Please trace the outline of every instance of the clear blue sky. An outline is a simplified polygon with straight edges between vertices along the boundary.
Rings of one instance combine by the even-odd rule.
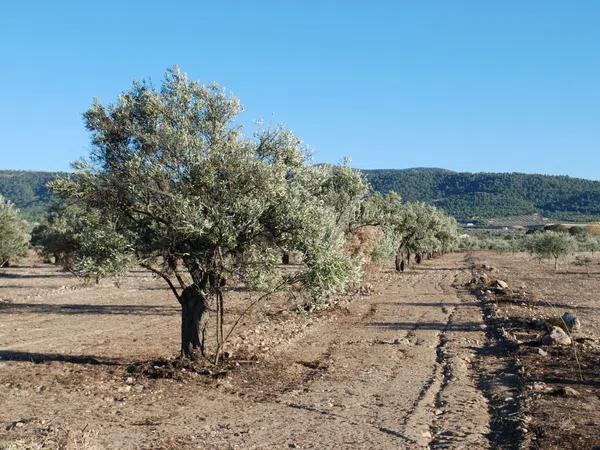
[[[364,1],[172,1],[0,1],[0,169],[66,170],[70,162],[89,153],[89,138],[80,117],[95,97],[109,103],[135,79],[151,79],[157,85],[167,67],[177,64],[193,78],[206,83],[216,81],[238,96],[246,108],[242,120],[251,125],[257,118],[273,124],[284,123],[313,149],[316,161],[336,162],[349,155],[355,167],[370,168],[441,167],[463,171],[515,171],[560,174],[600,179],[600,1],[494,1]]]

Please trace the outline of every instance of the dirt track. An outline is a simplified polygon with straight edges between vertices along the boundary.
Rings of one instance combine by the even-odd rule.
[[[234,354],[254,352],[259,358],[220,378],[192,377],[181,380],[129,378],[125,368],[134,361],[173,356],[177,351],[179,318],[176,304],[162,284],[141,272],[133,273],[119,290],[109,284],[78,289],[76,281],[48,266],[12,268],[0,282],[0,297],[12,301],[0,307],[0,440],[42,439],[50,426],[70,430],[74,436],[82,429],[96,431],[94,438],[102,448],[406,448],[436,446],[487,448],[490,419],[487,401],[473,372],[486,341],[481,312],[473,297],[454,288],[471,276],[463,255],[447,255],[402,275],[385,270],[370,276],[375,293],[309,318],[288,312],[282,300],[275,301],[245,322],[232,345]],[[242,306],[242,297],[231,300],[231,310]],[[262,322],[268,311],[269,323]]]

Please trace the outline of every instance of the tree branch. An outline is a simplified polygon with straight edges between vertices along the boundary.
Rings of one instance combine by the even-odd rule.
[[[139,265],[144,268],[150,271],[164,279],[167,283],[171,289],[180,304],[182,302],[181,301],[179,293],[178,293],[176,288],[170,278],[163,272],[157,269],[153,268],[150,264],[142,262],[140,262]]]
[[[182,289],[186,289],[186,285],[181,275],[177,269],[174,269],[174,272],[175,276],[179,283]]]
[[[253,301],[245,308],[231,327],[229,331],[226,335],[224,339],[222,344],[225,344],[239,323],[246,314],[258,303],[276,292],[282,288],[285,284],[291,284],[295,281],[296,277],[288,280],[283,280],[280,284],[273,289],[265,293]]]

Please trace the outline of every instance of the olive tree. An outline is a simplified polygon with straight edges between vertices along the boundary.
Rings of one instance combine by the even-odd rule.
[[[79,208],[68,208],[61,202],[53,202],[48,208],[44,217],[33,229],[31,235],[31,245],[42,255],[46,262],[54,262],[54,264],[62,266],[66,270],[70,269],[75,246],[71,229],[71,219],[79,216]]]
[[[529,236],[527,246],[539,259],[554,258],[554,269],[558,270],[558,259],[567,255],[575,250],[578,245],[574,237],[567,233],[551,231],[545,231],[547,232],[533,234]]]
[[[467,251],[480,250],[481,248],[481,240],[476,236],[469,234],[460,234],[457,239],[456,248],[463,251]]]
[[[418,202],[407,203],[399,219],[396,230],[398,242],[397,257],[401,266],[405,256],[408,265],[410,265],[411,254],[415,255],[417,262],[420,262],[421,255],[428,253],[445,252],[449,250],[455,242],[457,237],[457,227],[455,221],[438,210],[433,206]]]
[[[584,266],[586,269],[588,276],[590,273],[590,266],[593,262],[592,258],[588,256],[582,255],[577,255],[575,259],[574,264],[578,266]]]
[[[375,194],[367,204],[367,220],[380,223],[384,230],[384,234],[381,244],[377,250],[381,256],[388,254],[394,255],[396,270],[400,271],[404,270],[405,263],[410,264],[411,255],[414,255],[419,263],[423,254],[443,253],[450,250],[456,245],[458,237],[458,227],[455,220],[433,206],[420,202],[402,203],[401,198],[395,192],[391,192],[386,195]]]
[[[347,160],[340,165],[332,165],[326,164],[313,167],[311,171],[317,176],[311,188],[315,196],[320,198],[325,207],[333,211],[335,223],[341,232],[345,234],[347,239],[353,234],[360,223],[360,217],[361,211],[370,191],[370,185],[362,173],[351,168]],[[287,264],[291,261],[289,253],[285,252],[283,256],[283,262]]]
[[[227,283],[233,280],[271,292],[293,283],[305,286],[315,302],[323,302],[329,294],[343,287],[354,267],[354,263],[343,250],[343,234],[337,224],[336,212],[320,195],[332,172],[308,165],[307,153],[301,142],[288,131],[281,128],[257,132],[253,137],[246,137],[235,123],[241,108],[239,101],[215,85],[205,86],[191,80],[175,67],[167,72],[160,90],[138,81],[113,104],[105,106],[96,101],[84,115],[87,127],[92,132],[92,149],[89,161],[75,163],[75,174],[52,183],[52,189],[63,197],[105,215],[126,244],[120,250],[166,282],[181,306],[181,356],[193,358],[205,353],[205,333],[210,302],[216,305],[216,361],[222,351],[224,341],[223,324],[224,298]],[[287,251],[297,251],[303,255],[303,268],[293,272],[279,270],[280,254]]]
[[[369,197],[361,210],[360,221],[361,225],[380,227],[383,231],[378,243],[373,251],[372,259],[376,261],[381,261],[386,260],[392,256],[396,256],[396,270],[403,270],[398,259],[397,253],[398,243],[398,237],[401,232],[401,221],[404,210],[404,206],[399,195],[395,192],[391,191],[386,194],[376,193]]]
[[[25,256],[29,245],[29,236],[27,223],[20,217],[19,210],[10,202],[0,195],[0,268],[6,266],[12,258]]]
[[[328,174],[321,188],[321,196],[326,204],[334,210],[336,225],[346,233],[352,232],[355,227],[362,224],[360,220],[360,216],[369,193],[370,187],[368,182],[363,174],[351,168],[348,161],[344,161],[343,165],[335,166],[325,165],[324,168]]]
[[[594,256],[594,253],[600,251],[600,240],[596,237],[592,236],[588,236],[586,240],[582,242],[580,242],[580,250],[583,251],[587,251],[591,253],[592,257]]]
[[[128,241],[118,230],[111,212],[102,212],[96,209],[82,207],[72,202],[60,202],[52,205],[42,222],[33,229],[31,242],[41,253],[47,259],[54,258],[55,263],[61,265],[63,269],[68,271],[87,280],[95,279],[98,284],[100,278],[107,277],[118,277],[124,274],[132,261],[132,250]]]

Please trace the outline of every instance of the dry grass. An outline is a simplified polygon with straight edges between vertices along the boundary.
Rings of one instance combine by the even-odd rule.
[[[600,224],[588,224],[590,225],[586,225],[585,228],[589,233],[597,237],[600,237]]]
[[[373,226],[366,226],[359,228],[349,235],[347,238],[345,246],[347,250],[352,256],[360,258],[365,262],[367,272],[369,272],[369,266],[372,262],[372,254],[382,236],[382,231],[380,228]]]

